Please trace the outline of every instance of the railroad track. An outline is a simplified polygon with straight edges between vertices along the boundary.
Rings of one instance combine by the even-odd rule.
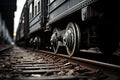
[[[107,63],[93,60],[83,58],[77,57],[70,57],[66,55],[60,54],[54,54],[53,52],[43,51],[41,50],[40,52],[48,53],[54,55],[56,55],[64,59],[64,58],[69,60],[70,61],[80,64],[84,66],[86,66],[90,68],[95,69],[102,71],[106,74],[113,75],[111,76],[119,77],[120,75],[120,66],[118,65]]]
[[[5,59],[7,64],[4,64],[4,66],[0,68],[0,79],[5,78],[11,80],[11,79],[14,80],[118,80],[120,79],[119,74],[120,76],[120,66],[111,64],[105,63],[100,62],[86,59],[74,57],[70,57],[65,55],[59,54],[55,54],[51,52],[40,50],[41,51],[36,51],[23,49],[16,47],[14,47],[8,54],[10,55],[5,56]],[[4,73],[2,75],[2,72],[6,72]]]
[[[11,45],[7,45],[7,46],[0,46],[0,53],[4,52],[4,51],[11,49],[12,47]],[[1,54],[0,55],[1,55]]]

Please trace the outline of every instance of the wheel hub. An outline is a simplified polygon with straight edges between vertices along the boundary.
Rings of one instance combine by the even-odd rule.
[[[64,37],[64,41],[67,46],[68,47],[70,51],[72,51],[74,44],[74,34],[72,29],[70,27],[66,32]]]
[[[56,27],[53,31],[53,33],[50,40],[51,42],[51,44],[53,47],[54,52],[57,53],[59,46],[58,42],[60,38],[60,35],[58,30],[57,29]]]
[[[63,41],[66,47],[67,52],[69,56],[75,55],[78,51],[79,50],[80,40],[80,31],[78,25],[75,23],[71,22],[69,23],[68,23],[65,34],[64,33]]]

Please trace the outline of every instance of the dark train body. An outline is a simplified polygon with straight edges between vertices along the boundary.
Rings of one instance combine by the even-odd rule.
[[[84,49],[87,50],[91,48],[97,49],[106,54],[111,54],[117,50],[119,48],[120,36],[119,12],[118,2],[117,1],[113,1],[105,0],[107,1],[101,0],[27,0],[24,6],[21,16],[16,38],[16,44],[21,45],[27,47],[32,47],[38,49],[44,49],[51,48],[51,46],[55,53],[62,47],[66,47],[67,53],[71,56],[75,54],[80,50]]]

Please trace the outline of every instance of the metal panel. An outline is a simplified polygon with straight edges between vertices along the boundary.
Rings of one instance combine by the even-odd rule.
[[[59,7],[57,7],[58,8],[54,7],[54,8],[51,8],[52,10],[51,9],[49,13],[50,13],[50,19],[52,19],[58,15],[59,15],[66,10],[69,8],[69,2],[66,2],[62,4],[62,6]],[[55,9],[54,12],[53,9]],[[56,8],[56,9],[55,8]]]
[[[36,15],[35,14],[33,18],[31,18],[31,20],[29,20],[30,34],[42,28],[42,27],[45,27],[44,24],[46,23],[46,20],[47,20],[47,12],[48,10],[47,10],[47,6],[48,4],[47,4],[47,0],[37,0],[34,2],[34,9],[36,4],[37,5],[39,1],[40,1],[40,8],[41,10],[39,11],[39,13],[36,14]],[[38,6],[37,6],[38,7]],[[38,11],[37,12],[38,12]]]
[[[70,5],[69,3],[70,7],[70,8],[83,1],[86,1],[84,0],[69,0],[70,2],[69,1]]]
[[[50,5],[49,9],[50,7],[50,12],[54,11],[57,7],[61,6],[65,1],[66,3],[66,0],[54,0],[54,2],[48,5]]]
[[[35,17],[34,18],[30,23],[30,33],[31,33],[39,29],[40,28],[41,28],[40,22],[40,18],[38,17],[42,14],[40,14]]]
[[[98,0],[55,0],[53,3],[49,4],[49,20],[48,25],[53,23],[71,14],[75,12],[88,5]]]

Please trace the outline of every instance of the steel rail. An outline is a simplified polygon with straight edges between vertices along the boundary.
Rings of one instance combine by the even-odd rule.
[[[52,52],[40,50],[40,52],[47,53],[58,56],[62,58],[65,58],[70,60],[71,61],[76,62],[84,66],[85,66],[96,69],[103,71],[108,74],[111,74],[115,76],[120,76],[120,65],[117,65],[103,62],[92,60],[78,57],[72,57],[62,54],[56,54]]]
[[[12,48],[12,46],[6,46],[8,47],[2,48],[0,49],[0,53],[1,53]]]

